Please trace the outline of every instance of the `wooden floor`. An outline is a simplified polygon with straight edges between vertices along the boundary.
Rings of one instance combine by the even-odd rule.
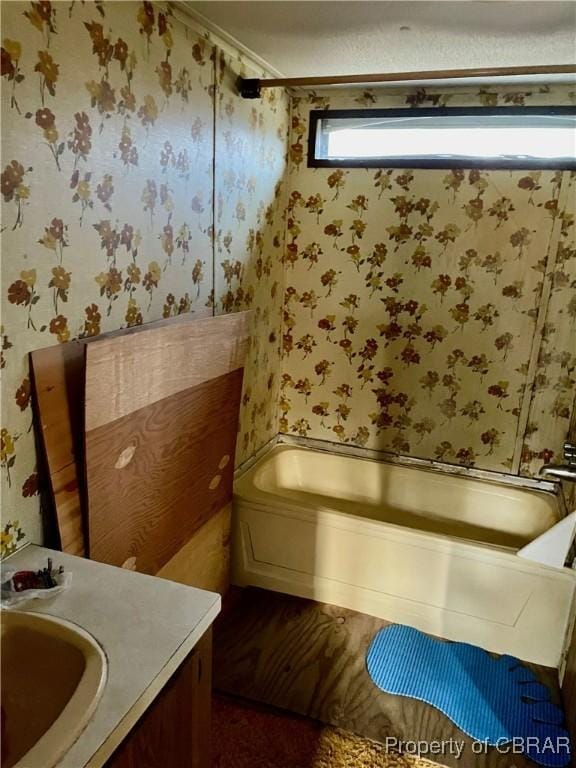
[[[388,623],[381,620],[345,609],[258,589],[234,590],[216,626],[214,656],[214,683],[216,690],[294,712],[380,742],[390,737],[408,741],[436,741],[465,743],[460,759],[446,747],[444,754],[428,757],[440,764],[456,768],[533,768],[535,764],[523,756],[499,754],[493,747],[481,755],[472,753],[472,740],[436,709],[422,702],[381,692],[371,681],[365,667],[366,651],[376,632]],[[549,686],[556,702],[560,701],[556,671],[530,665],[541,681]]]

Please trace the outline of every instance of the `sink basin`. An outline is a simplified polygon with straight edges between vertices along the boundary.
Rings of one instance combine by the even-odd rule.
[[[95,709],[104,687],[106,678],[106,658],[104,652],[92,636],[75,624],[48,615],[28,612],[4,611],[0,614],[1,628],[2,742],[1,768],[51,768],[67,751],[87,724]]]

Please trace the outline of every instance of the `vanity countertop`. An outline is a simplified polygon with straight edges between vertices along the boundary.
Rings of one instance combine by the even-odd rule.
[[[104,764],[213,622],[220,610],[221,600],[217,594],[36,546],[30,544],[2,563],[3,570],[37,570],[46,566],[48,556],[53,559],[54,567],[63,565],[66,571],[73,572],[70,590],[45,600],[30,600],[19,604],[13,609],[53,615],[77,624],[90,633],[104,649],[108,662],[108,679],[94,715],[76,742],[58,764],[58,768],[97,768]]]

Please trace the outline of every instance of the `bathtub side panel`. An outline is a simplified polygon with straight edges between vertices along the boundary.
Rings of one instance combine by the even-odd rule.
[[[523,562],[511,554],[431,536],[427,537],[408,530],[330,513],[289,512],[279,507],[265,507],[236,500],[233,563],[233,583],[267,588],[342,606],[392,621],[400,622],[448,639],[470,642],[495,652],[512,654],[527,661],[556,667],[560,664],[576,580],[571,573]]]

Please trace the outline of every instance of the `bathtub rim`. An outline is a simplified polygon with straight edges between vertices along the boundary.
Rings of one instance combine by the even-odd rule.
[[[279,433],[258,449],[255,454],[244,461],[234,471],[234,481],[239,480],[270,452],[277,446],[291,446],[331,454],[367,460],[378,463],[417,469],[442,475],[459,476],[486,481],[494,484],[549,494],[557,498],[562,513],[559,520],[568,513],[560,482],[472,467],[398,454],[329,441]]]

